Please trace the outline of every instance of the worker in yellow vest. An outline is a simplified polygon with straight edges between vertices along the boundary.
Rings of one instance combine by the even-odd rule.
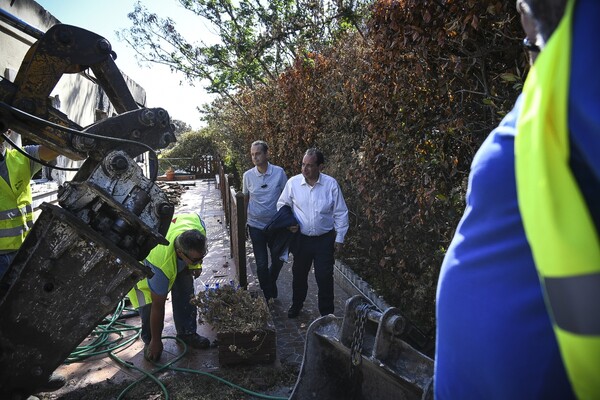
[[[515,141],[516,178],[519,207],[526,236],[531,249],[563,363],[576,396],[581,399],[600,399],[600,276],[600,172],[599,168],[600,134],[600,87],[595,69],[589,68],[599,61],[600,46],[588,43],[590,38],[597,39],[599,34],[600,2],[590,0],[570,0],[560,24],[533,65],[523,89],[523,106],[517,126],[518,134]]]
[[[517,5],[526,36],[524,44],[534,61],[520,96],[513,109],[483,143],[472,163],[465,211],[442,265],[437,292],[437,337],[434,380],[435,399],[600,399],[600,156],[600,82],[596,70],[600,62],[600,2],[596,0],[518,0]]]
[[[8,270],[11,263],[33,225],[33,218],[32,195],[30,183],[32,176],[41,170],[41,164],[33,160],[39,159],[45,162],[54,160],[58,155],[58,153],[44,146],[38,145],[25,146],[22,150],[33,159],[31,159],[17,150],[6,146],[5,135],[10,135],[10,129],[0,135],[0,281]],[[60,389],[66,382],[66,378],[54,372],[49,378],[48,383],[40,391],[50,391]],[[30,396],[32,400],[37,397]]]
[[[35,160],[30,159],[16,149],[8,149],[3,136],[11,132],[7,131],[0,135],[0,279],[3,276],[33,225],[33,218],[32,197],[30,183],[32,177],[41,169],[41,165],[33,160],[52,161],[59,154],[48,148],[39,145],[25,146],[23,150]]]
[[[178,338],[193,348],[206,348],[210,347],[210,340],[196,333],[197,325],[197,307],[189,303],[194,294],[193,280],[200,275],[202,268],[201,264],[207,252],[206,231],[204,223],[198,214],[179,214],[174,216],[166,236],[170,244],[156,246],[143,262],[152,269],[154,275],[139,282],[128,294],[133,306],[138,309],[142,322],[141,337],[145,344],[145,356],[148,360],[155,361],[159,360],[163,351],[162,332],[164,327],[165,305],[168,293],[172,293],[173,317]]]

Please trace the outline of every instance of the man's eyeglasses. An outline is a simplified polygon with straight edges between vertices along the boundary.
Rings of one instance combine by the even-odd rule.
[[[205,250],[201,256],[197,258],[193,258],[191,257],[182,250],[181,249],[181,254],[187,259],[189,260],[191,265],[195,265],[203,261],[203,260],[206,255],[207,251]]]

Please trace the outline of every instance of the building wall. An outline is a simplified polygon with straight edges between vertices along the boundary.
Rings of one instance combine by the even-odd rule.
[[[81,74],[64,74],[51,94],[54,107],[67,115],[69,119],[84,128],[100,120],[118,114],[101,88]],[[37,39],[0,20],[0,72],[3,78],[13,81],[19,69],[24,56]],[[43,32],[61,22],[33,0],[0,0],[0,8],[6,12],[16,17],[25,23]],[[146,94],[143,88],[130,78],[124,75],[127,84],[137,103],[143,107],[146,103]],[[53,170],[51,177],[59,183],[72,179],[74,172],[68,172]],[[62,156],[57,161],[58,166],[75,167],[82,162],[74,162]],[[144,172],[148,170],[147,165],[142,165]]]

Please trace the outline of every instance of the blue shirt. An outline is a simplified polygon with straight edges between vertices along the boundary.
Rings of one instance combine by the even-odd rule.
[[[281,167],[268,163],[266,172],[264,174],[259,172],[257,166],[243,173],[243,186],[242,191],[245,195],[249,195],[247,215],[247,224],[252,227],[262,229],[268,224],[277,211],[277,201],[287,181],[286,173]]]
[[[517,200],[514,163],[514,146],[515,126],[520,108],[520,98],[513,109],[483,143],[472,163],[465,211],[442,265],[437,292],[437,338],[434,385],[436,399],[569,399],[574,397],[559,351],[550,319],[545,306],[538,276],[523,228]],[[589,0],[579,0],[575,8],[569,101],[569,122],[571,146],[571,167],[586,199],[597,229],[600,225],[598,205],[600,201],[600,113],[600,82],[595,71],[600,62],[599,42],[589,39],[600,37],[600,3]]]

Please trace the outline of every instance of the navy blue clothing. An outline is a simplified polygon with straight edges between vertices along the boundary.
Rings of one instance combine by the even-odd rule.
[[[283,265],[283,261],[278,255],[273,246],[273,241],[270,241],[270,235],[261,229],[248,225],[249,234],[251,239],[259,283],[264,295],[267,300],[278,297],[277,280]],[[270,266],[267,248],[271,254],[271,261]]]
[[[299,233],[293,233],[286,228],[299,224],[295,217],[290,206],[284,205],[277,212],[272,219],[263,230],[270,235],[271,249],[271,253],[273,257],[287,260],[287,256],[288,252],[294,253],[298,245]]]
[[[573,34],[574,38],[583,38],[574,42],[571,58],[572,62],[572,72],[570,79],[569,95],[570,99],[568,112],[569,117],[571,156],[570,164],[576,179],[588,206],[597,231],[600,232],[600,168],[598,168],[598,160],[600,156],[600,141],[598,137],[600,133],[600,82],[596,69],[600,62],[599,46],[596,42],[600,35],[600,2],[591,0],[579,0],[574,12],[574,23]]]
[[[187,268],[179,269],[179,271],[171,289],[173,318],[177,334],[180,335],[186,335],[196,333],[197,325],[197,307],[191,304],[190,300],[194,295],[194,279],[191,271]],[[150,343],[151,338],[150,317],[152,303],[139,307],[138,311],[142,320],[141,335],[142,340],[146,344]]]
[[[483,143],[472,163],[465,211],[442,265],[437,291],[437,337],[434,386],[436,399],[572,399],[574,395],[566,374],[550,319],[544,301],[537,272],[523,228],[517,200],[514,161],[515,126],[520,108],[520,98],[511,112]],[[600,82],[594,69],[600,64],[598,41],[589,39],[600,37],[600,3],[590,0],[579,0],[575,9],[568,113],[572,156],[570,164],[585,197],[597,227],[600,201],[600,111]]]
[[[318,290],[318,308],[321,316],[334,313],[334,283],[333,272],[335,259],[334,258],[334,248],[336,232],[334,230],[319,236],[313,236],[299,235],[299,247],[300,251],[294,253],[294,262],[292,267],[293,277],[292,286],[293,290],[292,303],[292,308],[301,309],[306,298],[308,290],[308,275],[312,266],[314,265],[314,272]]]

